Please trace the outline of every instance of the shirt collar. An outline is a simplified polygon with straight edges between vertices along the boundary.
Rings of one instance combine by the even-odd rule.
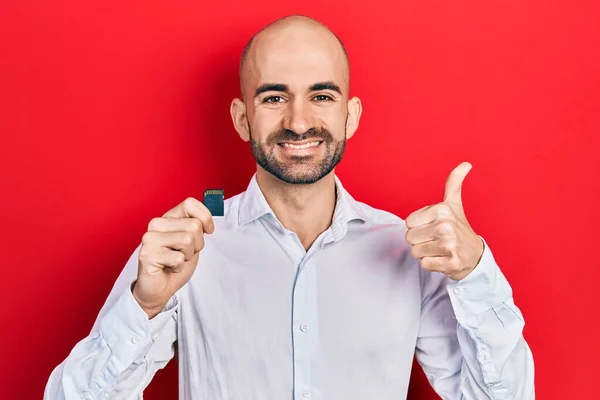
[[[338,177],[334,175],[337,192],[336,204],[331,227],[332,234],[335,241],[340,239],[346,234],[348,221],[356,220],[366,221],[366,217],[360,206],[345,189]],[[270,222],[277,221],[276,216],[267,202],[257,182],[255,173],[252,177],[248,186],[241,198],[238,222],[240,227],[264,216],[268,216],[267,218]]]

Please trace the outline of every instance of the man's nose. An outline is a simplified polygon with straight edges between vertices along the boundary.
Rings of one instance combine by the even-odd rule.
[[[284,128],[300,135],[303,134],[310,129],[314,127],[314,122],[310,112],[310,105],[305,103],[304,99],[295,99],[290,105],[284,118]]]

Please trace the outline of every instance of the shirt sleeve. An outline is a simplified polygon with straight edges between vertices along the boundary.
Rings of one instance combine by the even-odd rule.
[[[532,353],[523,336],[524,318],[513,300],[511,287],[498,266],[485,240],[481,238],[484,242],[484,251],[480,262],[468,276],[459,281],[452,280],[441,273],[422,271],[422,301],[421,320],[416,349],[416,357],[434,390],[444,399],[464,399],[525,400],[534,399],[534,365]]]
[[[158,369],[163,368],[173,356],[177,332],[178,301],[177,296],[173,296],[162,311],[150,320],[133,296],[131,289],[137,275],[137,262],[141,245],[139,245],[131,256],[116,282],[99,314],[89,335],[76,344],[66,359],[53,370],[45,389],[44,400],[97,399],[142,399],[142,393]]]

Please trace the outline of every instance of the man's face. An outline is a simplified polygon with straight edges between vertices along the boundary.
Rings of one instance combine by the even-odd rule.
[[[347,64],[342,50],[336,38],[323,39],[323,34],[306,31],[302,30],[267,33],[261,37],[248,58],[246,74],[243,81],[248,133],[252,153],[257,163],[268,172],[285,182],[297,184],[304,183],[313,183],[330,173],[341,160],[345,147],[348,112]]]

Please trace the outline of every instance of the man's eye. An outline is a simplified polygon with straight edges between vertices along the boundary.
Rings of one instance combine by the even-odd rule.
[[[263,102],[270,103],[278,103],[283,101],[282,97],[280,96],[271,96],[264,99]]]
[[[314,99],[318,101],[333,101],[333,100],[330,96],[324,95],[316,95]]]

